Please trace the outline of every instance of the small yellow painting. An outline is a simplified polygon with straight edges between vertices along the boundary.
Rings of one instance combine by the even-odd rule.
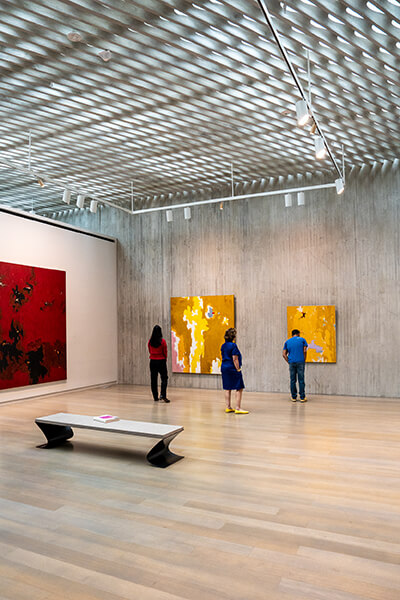
[[[219,374],[221,365],[220,347],[224,342],[224,334],[227,328],[234,327],[234,295],[217,295],[213,296],[171,297],[171,342],[172,372],[214,374]]]
[[[336,331],[335,308],[334,304],[328,306],[295,306],[287,307],[287,317],[288,337],[291,337],[292,330],[296,329],[300,331],[300,336],[305,338],[308,344],[307,358],[305,362],[336,363]]]

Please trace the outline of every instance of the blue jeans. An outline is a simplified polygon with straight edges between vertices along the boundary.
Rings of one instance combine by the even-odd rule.
[[[289,363],[290,383],[291,395],[293,399],[297,399],[297,395],[296,376],[298,379],[299,387],[300,399],[305,399],[305,381],[304,377],[305,367],[305,362],[296,362],[294,363]]]

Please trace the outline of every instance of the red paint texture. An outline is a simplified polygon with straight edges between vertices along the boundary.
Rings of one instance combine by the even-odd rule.
[[[66,313],[65,272],[56,270],[0,262],[0,389],[11,388],[66,379]]]

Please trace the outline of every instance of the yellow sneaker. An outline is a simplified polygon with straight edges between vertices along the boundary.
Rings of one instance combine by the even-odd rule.
[[[249,411],[244,410],[240,409],[235,409],[235,414],[249,414]]]
[[[307,402],[307,397],[303,398],[304,399],[300,398],[300,402],[305,403],[303,402]]]
[[[230,413],[235,412],[233,408],[226,408],[225,411],[225,413]]]

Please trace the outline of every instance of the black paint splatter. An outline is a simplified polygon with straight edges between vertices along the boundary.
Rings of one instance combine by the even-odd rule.
[[[27,360],[25,361],[28,367],[30,378],[30,383],[37,384],[40,378],[44,379],[43,378],[48,372],[48,370],[42,363],[44,357],[43,350],[43,346],[41,346],[36,350],[27,352]]]
[[[12,289],[13,299],[13,306],[14,310],[18,311],[20,307],[28,301],[32,293],[33,289],[33,284],[26,284],[21,291],[17,285]]]
[[[47,308],[51,308],[54,304],[55,300],[53,299],[51,302],[47,301],[44,302],[43,306],[40,307],[41,312]]]
[[[18,363],[23,355],[23,351],[19,350],[16,346],[24,334],[23,330],[18,324],[14,324],[14,320],[12,320],[9,332],[9,337],[11,342],[6,340],[2,340],[0,344],[0,373],[6,370],[10,362]]]

